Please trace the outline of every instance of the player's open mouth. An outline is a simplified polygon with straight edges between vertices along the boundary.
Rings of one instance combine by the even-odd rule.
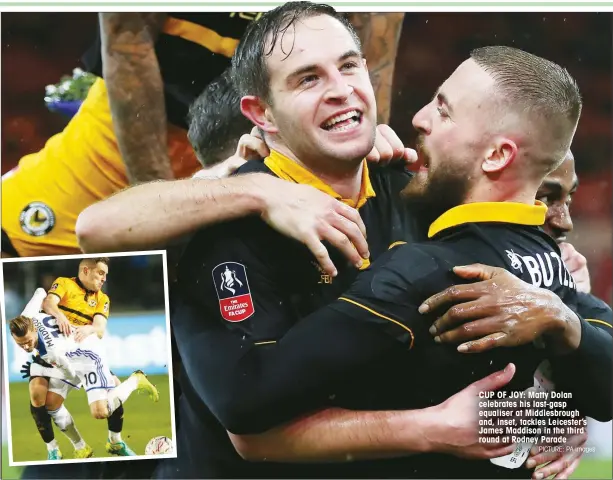
[[[421,162],[420,170],[428,170],[429,166],[429,162],[430,158],[429,157],[424,150],[419,144],[417,147],[418,158],[418,162]]]
[[[362,118],[362,113],[355,109],[333,116],[321,124],[321,128],[327,131],[334,132],[341,132],[353,129],[360,125]]]

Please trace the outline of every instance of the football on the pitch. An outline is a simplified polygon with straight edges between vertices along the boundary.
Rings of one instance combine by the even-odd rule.
[[[159,436],[151,439],[146,446],[145,451],[145,455],[152,455],[165,454],[172,453],[173,449],[173,444],[171,439],[165,436]]]

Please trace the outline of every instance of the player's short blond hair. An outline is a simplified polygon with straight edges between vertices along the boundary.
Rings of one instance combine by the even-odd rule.
[[[79,265],[79,269],[80,271],[83,267],[87,267],[90,268],[95,267],[98,263],[102,263],[108,266],[110,261],[109,257],[96,257],[94,258],[87,258],[82,260]]]
[[[21,315],[9,321],[10,330],[12,335],[16,337],[24,337],[29,332],[34,330],[34,325],[31,319],[22,315]]]

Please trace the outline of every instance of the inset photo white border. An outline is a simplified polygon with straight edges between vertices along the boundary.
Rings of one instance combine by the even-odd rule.
[[[171,335],[170,330],[169,301],[168,272],[166,250],[161,250],[149,251],[125,252],[67,255],[19,258],[5,258],[1,260],[2,268],[0,272],[0,297],[2,317],[2,357],[4,384],[6,396],[6,420],[8,431],[7,439],[9,455],[9,463],[11,467],[34,465],[52,465],[74,463],[105,462],[173,458],[177,458],[176,445],[176,433]],[[120,257],[155,256],[162,256],[162,266],[164,297],[164,317],[166,361],[162,363],[166,367],[168,378],[168,393],[169,397],[172,449],[171,453],[151,455],[144,454],[135,456],[95,457],[79,459],[71,458],[66,458],[59,461],[51,460],[14,461],[13,428],[13,422],[11,410],[10,378],[16,376],[11,374],[9,366],[9,357],[8,338],[12,337],[8,331],[7,308],[5,300],[5,288],[7,281],[5,273],[5,265],[16,263],[49,262],[64,260],[79,260],[88,258],[109,257],[110,268],[109,277],[112,282],[112,259]],[[28,414],[28,418],[32,423],[33,441],[38,441],[45,445],[37,432],[33,421]],[[54,272],[58,277],[62,276],[71,277],[76,276],[77,272]],[[109,324],[112,325],[113,315],[112,297],[109,319]],[[62,434],[54,423],[55,438]],[[96,419],[90,416],[91,422],[107,422],[103,419]],[[129,398],[126,403],[126,419],[129,414]],[[129,375],[122,375],[122,380],[126,379]],[[153,435],[152,438],[164,435]],[[123,355],[129,355],[128,351]],[[126,437],[130,434],[126,432]]]

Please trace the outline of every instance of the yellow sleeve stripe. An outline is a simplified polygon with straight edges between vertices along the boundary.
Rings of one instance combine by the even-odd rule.
[[[397,242],[393,242],[388,248],[388,250],[393,248],[399,245],[402,245],[408,243],[404,241],[395,241]]]
[[[177,36],[185,40],[193,42],[209,50],[214,53],[223,55],[229,58],[233,56],[235,50],[240,40],[232,38],[220,36],[217,32],[201,25],[191,22],[171,17],[168,17],[163,28],[163,32],[170,35]]]
[[[254,345],[260,345],[273,344],[278,342],[275,340],[270,340],[272,341],[267,341],[255,342]]]
[[[587,323],[588,322],[598,323],[606,326],[610,328],[613,328],[610,324],[604,321],[596,319],[586,319]]]
[[[340,300],[353,304],[379,317],[394,323],[409,332],[411,339],[409,350],[412,349],[414,342],[414,337],[413,333],[411,329],[405,325],[389,317],[375,311],[366,306],[359,303],[350,299],[343,297],[339,297],[339,301]]]

